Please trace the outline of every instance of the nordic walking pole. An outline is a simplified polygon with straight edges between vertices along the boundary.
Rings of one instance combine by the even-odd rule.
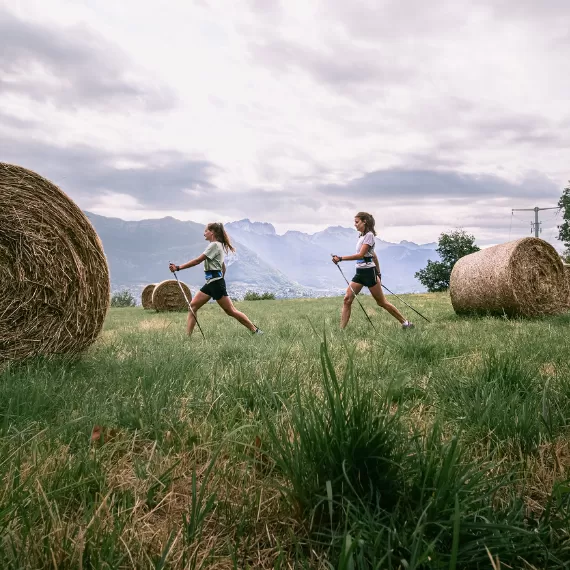
[[[346,278],[342,270],[338,264],[335,264],[341,273],[348,286],[352,292],[359,304],[370,324],[374,330],[376,330],[370,318],[366,312],[362,304],[358,298],[356,293],[355,292],[352,288],[349,281]],[[334,257],[334,253],[330,255]]]
[[[195,313],[191,307],[191,305],[179,280],[176,274],[176,271],[173,271],[174,275],[180,288],[183,295],[187,303],[188,307],[192,314],[205,341],[205,336],[198,321],[197,317]]]
[[[401,298],[399,296],[392,292],[384,285],[380,282],[383,288],[389,293],[393,295],[397,298],[409,308],[415,312],[417,314],[424,319],[429,323],[431,323],[431,321],[412,307]]]

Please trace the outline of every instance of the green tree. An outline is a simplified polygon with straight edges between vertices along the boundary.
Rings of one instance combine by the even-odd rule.
[[[441,261],[434,261],[428,260],[427,267],[415,273],[415,277],[426,287],[429,292],[436,292],[448,290],[449,286],[451,272],[457,260],[466,255],[479,251],[480,248],[474,244],[475,237],[462,230],[456,230],[450,233],[442,233],[439,238],[437,251],[440,257]]]
[[[558,205],[561,209],[563,216],[563,221],[558,227],[559,231],[558,238],[563,243],[566,248],[566,250],[563,255],[567,262],[570,261],[570,183],[563,191],[562,195],[559,200]]]
[[[111,298],[111,307],[131,307],[136,306],[136,301],[135,299],[129,290],[125,289],[125,290],[118,292],[114,293]]]
[[[266,300],[275,300],[275,294],[268,292],[264,292],[260,294],[256,292],[252,291],[246,291],[244,298],[245,301]]]

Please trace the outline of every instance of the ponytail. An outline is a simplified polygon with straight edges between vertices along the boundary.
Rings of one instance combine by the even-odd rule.
[[[230,251],[235,252],[235,249],[232,245],[229,237],[224,228],[222,223],[210,223],[206,226],[208,230],[212,231],[217,241],[221,243],[226,254]]]
[[[366,212],[358,212],[355,216],[364,222],[365,226],[362,236],[371,231],[375,237],[376,236],[375,227],[375,222],[374,217],[370,214]]]

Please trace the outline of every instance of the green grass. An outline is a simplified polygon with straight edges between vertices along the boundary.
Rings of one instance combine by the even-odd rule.
[[[135,308],[111,309],[101,337],[81,359],[41,359],[4,366],[0,373],[0,568],[322,568],[357,569],[492,568],[491,557],[505,568],[567,568],[570,557],[570,363],[568,352],[570,314],[541,320],[455,317],[446,294],[406,295],[406,300],[433,321],[431,325],[415,317],[416,330],[401,331],[397,322],[366,298],[362,300],[377,329],[373,331],[357,305],[347,330],[339,331],[341,298],[237,303],[266,334],[254,336],[211,303],[200,310],[200,322],[208,340],[185,337],[185,314],[158,314]]]

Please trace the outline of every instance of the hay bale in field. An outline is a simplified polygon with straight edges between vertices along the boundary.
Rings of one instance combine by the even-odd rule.
[[[538,238],[529,237],[484,249],[459,259],[453,268],[450,279],[450,292],[452,305],[456,313],[503,314],[510,316],[535,316],[560,313],[562,309],[560,299],[565,286],[562,263],[556,250],[548,243]]]
[[[152,309],[153,307],[152,302],[152,298],[153,292],[156,286],[155,284],[148,284],[143,290],[141,296],[141,302],[144,309]]]
[[[93,343],[101,330],[110,302],[110,284],[108,267],[101,242],[88,219],[74,202],[54,184],[33,172],[18,166],[0,163],[0,282],[2,289],[0,295],[0,361],[17,360],[36,355],[77,354]]]
[[[175,311],[188,310],[188,306],[184,297],[176,280],[166,280],[156,285],[152,297],[152,304],[154,309],[159,312],[164,311]],[[184,290],[189,302],[192,298],[190,288],[184,283],[180,282]]]
[[[566,309],[570,310],[570,264],[563,264],[563,268],[566,288],[565,293],[565,305]]]

